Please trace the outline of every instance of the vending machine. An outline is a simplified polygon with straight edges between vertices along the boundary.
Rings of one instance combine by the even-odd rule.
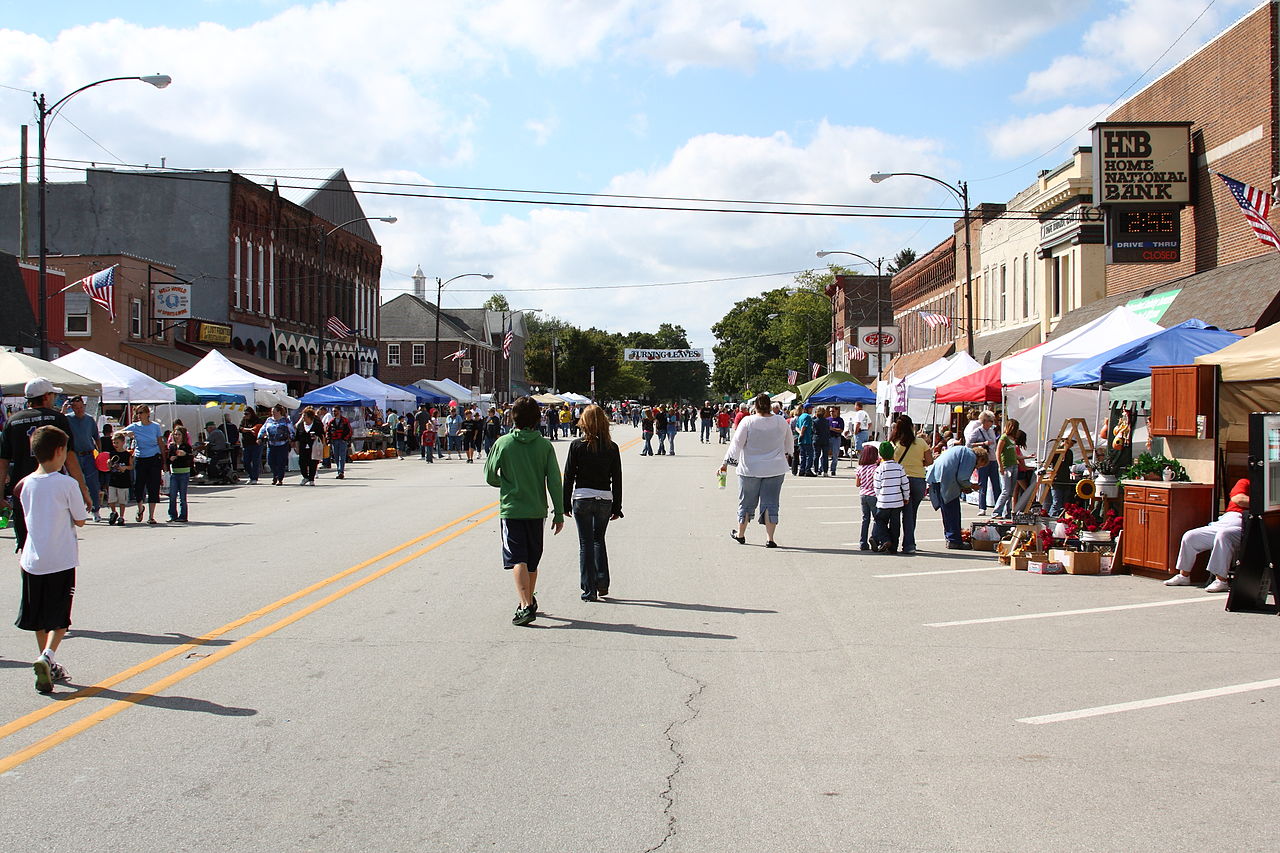
[[[1280,568],[1275,560],[1280,554],[1280,413],[1251,413],[1249,420],[1249,452],[1250,508],[1245,517],[1245,525],[1238,562],[1233,572],[1226,610],[1238,612],[1265,612],[1280,613]]]

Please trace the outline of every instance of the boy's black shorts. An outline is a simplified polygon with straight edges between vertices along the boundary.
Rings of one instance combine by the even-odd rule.
[[[51,631],[70,628],[72,605],[75,588],[76,568],[62,571],[50,574],[34,575],[22,570],[22,589],[18,619],[15,624],[20,630],[35,631]]]
[[[500,519],[504,569],[511,570],[517,564],[526,563],[530,573],[536,572],[543,552],[545,519]]]

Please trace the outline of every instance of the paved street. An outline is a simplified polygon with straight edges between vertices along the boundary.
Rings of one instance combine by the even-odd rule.
[[[355,465],[343,484],[322,477],[319,487],[195,489],[191,525],[83,530],[74,629],[58,654],[76,682],[49,699],[32,690],[33,641],[9,627],[0,643],[1,849],[10,851],[189,850],[875,851],[1267,850],[1278,840],[1270,813],[1280,781],[1272,748],[1280,718],[1280,687],[1166,703],[1144,701],[1275,679],[1276,618],[1223,613],[1223,598],[1138,578],[1041,577],[995,568],[992,556],[942,551],[940,522],[925,504],[916,558],[858,554],[853,475],[786,482],[778,551],[763,549],[762,527],[749,530],[747,547],[729,541],[736,491],[718,491],[713,473],[722,449],[682,432],[676,457],[638,458],[629,426],[615,435],[624,448],[626,518],[609,527],[613,598],[597,605],[579,601],[574,528],[549,541],[538,595],[542,614],[529,629],[510,626],[515,592],[499,565],[495,491],[484,484],[482,464],[377,461]],[[1045,717],[1134,702],[1109,714]]]

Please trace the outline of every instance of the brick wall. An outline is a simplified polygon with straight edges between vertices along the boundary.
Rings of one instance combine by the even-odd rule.
[[[1271,178],[1277,174],[1277,131],[1276,6],[1270,3],[1256,10],[1110,114],[1106,121],[1192,121],[1193,204],[1181,210],[1182,259],[1179,263],[1113,264],[1106,267],[1106,290],[1108,295],[1143,289],[1173,279],[1274,251],[1257,240],[1223,182],[1210,172],[1218,171],[1266,191],[1272,190]],[[1235,151],[1223,151],[1206,165],[1204,156],[1222,146]],[[1261,127],[1260,139],[1247,141],[1249,132]],[[1280,222],[1280,217],[1272,216],[1273,227]]]

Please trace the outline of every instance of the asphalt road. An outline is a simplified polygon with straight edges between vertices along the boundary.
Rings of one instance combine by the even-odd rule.
[[[1181,851],[1274,849],[1279,833],[1270,814],[1280,789],[1275,748],[1280,709],[1277,618],[1224,613],[1222,597],[1133,577],[1034,576],[996,568],[990,556],[942,551],[940,522],[925,505],[916,558],[858,553],[853,475],[786,482],[778,550],[763,549],[763,530],[753,525],[745,547],[729,540],[736,491],[715,488],[720,448],[681,433],[677,457],[624,456],[626,518],[609,527],[613,598],[593,605],[578,600],[575,533],[549,536],[538,597],[543,615],[528,629],[509,625],[516,596],[500,565],[495,500],[478,463],[359,462],[341,484],[322,474],[318,487],[194,489],[190,525],[85,529],[73,629],[59,656],[75,680],[48,699],[33,692],[31,637],[11,627],[0,638],[0,851],[407,850],[456,851]]]

